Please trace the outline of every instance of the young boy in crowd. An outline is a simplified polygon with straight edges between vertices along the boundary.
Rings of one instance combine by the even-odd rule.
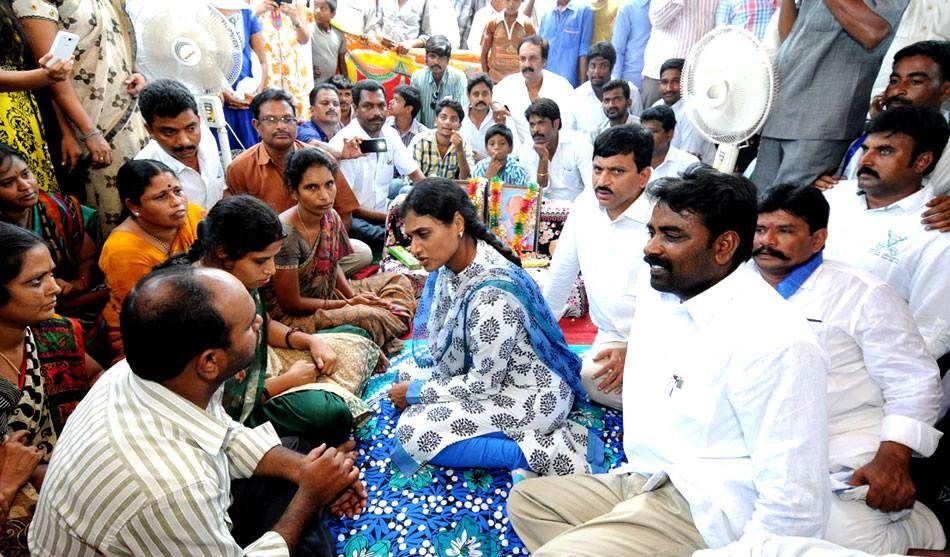
[[[415,136],[428,129],[416,118],[422,108],[422,100],[418,89],[409,85],[399,85],[394,88],[392,97],[387,106],[387,118],[385,124],[396,129],[407,148]]]
[[[428,177],[435,176],[452,179],[468,179],[471,175],[471,169],[474,165],[474,159],[470,146],[466,144],[459,132],[461,121],[464,117],[464,110],[461,104],[451,98],[444,98],[436,106],[435,128],[426,130],[416,135],[410,146],[411,151],[423,174]]]
[[[331,27],[331,19],[335,16],[337,5],[336,0],[314,0],[314,11],[315,24],[311,39],[311,44],[314,80],[316,84],[324,83],[345,68],[345,55],[347,51],[346,40],[343,34],[340,30]]]
[[[476,177],[483,177],[489,179],[499,176],[504,183],[515,185],[527,185],[529,178],[528,170],[521,164],[516,156],[511,154],[513,150],[513,136],[511,131],[506,125],[494,124],[486,132],[486,150],[489,156],[476,163],[472,175]]]
[[[518,46],[522,38],[536,34],[536,28],[529,18],[519,12],[521,0],[503,0],[504,12],[488,22],[482,35],[481,44],[481,65],[484,72],[489,74],[494,83],[498,83],[504,76],[519,72]],[[493,8],[487,4],[482,10],[489,10]]]

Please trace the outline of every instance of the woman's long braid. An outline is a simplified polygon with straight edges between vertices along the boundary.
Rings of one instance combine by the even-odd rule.
[[[165,261],[158,265],[155,269],[191,265],[201,260],[205,253],[207,240],[206,227],[204,221],[198,222],[197,239],[192,244],[187,252],[175,254],[170,257]]]
[[[503,242],[500,238],[486,227],[485,224],[475,217],[474,214],[469,217],[464,210],[462,214],[465,219],[466,230],[476,239],[481,239],[490,245],[502,255],[518,267],[522,266],[520,259],[508,245]]]
[[[476,240],[483,240],[514,264],[521,268],[520,258],[477,217],[474,206],[467,193],[450,180],[442,178],[431,177],[425,179],[414,185],[401,207],[401,214],[404,218],[410,209],[418,215],[430,216],[443,223],[450,224],[458,213],[464,220],[465,231]]]

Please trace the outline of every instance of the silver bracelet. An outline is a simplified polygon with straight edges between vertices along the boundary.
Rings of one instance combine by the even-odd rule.
[[[81,133],[77,134],[78,139],[83,142],[89,139],[98,135],[102,135],[102,130],[97,127],[94,130],[87,134],[83,134]]]

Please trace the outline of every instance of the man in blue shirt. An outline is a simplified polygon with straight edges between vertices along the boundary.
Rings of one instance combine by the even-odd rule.
[[[574,87],[587,80],[587,57],[593,31],[593,15],[589,6],[577,0],[558,0],[554,10],[544,15],[541,21],[539,34],[549,42],[549,53],[547,61],[547,69],[565,78]]]
[[[343,128],[340,122],[340,100],[337,88],[333,84],[323,83],[316,86],[310,93],[311,113],[311,119],[298,125],[298,140],[307,143],[325,146],[336,132]]]
[[[652,26],[649,17],[650,0],[628,0],[617,12],[613,30],[612,43],[616,51],[617,56],[612,77],[622,79],[633,83],[639,90],[642,86],[642,73],[644,65],[644,51],[649,38]]]

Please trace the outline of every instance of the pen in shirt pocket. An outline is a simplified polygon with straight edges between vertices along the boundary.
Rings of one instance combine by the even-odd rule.
[[[667,396],[672,397],[674,391],[683,388],[684,378],[681,376],[674,373],[671,377],[668,383],[667,388]]]

